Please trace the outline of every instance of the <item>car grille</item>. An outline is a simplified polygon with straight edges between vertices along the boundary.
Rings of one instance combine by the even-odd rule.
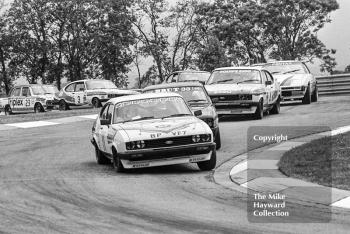
[[[292,91],[282,91],[282,96],[287,97],[292,96]]]
[[[163,139],[147,140],[145,142],[145,148],[160,148],[169,147],[186,145],[193,144],[192,137],[193,136],[183,136],[185,137],[167,138]]]
[[[246,105],[219,105],[215,107],[218,110],[222,110],[233,109],[237,108],[244,109],[250,109],[252,105],[248,104]]]
[[[241,94],[239,95],[225,95],[215,96],[211,96],[211,100],[216,99],[216,102],[227,102],[231,101],[246,100],[252,100],[252,95],[248,94]]]

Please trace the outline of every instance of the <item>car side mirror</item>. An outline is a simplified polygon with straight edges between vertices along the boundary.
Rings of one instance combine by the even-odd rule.
[[[272,81],[266,81],[265,83],[268,87],[268,85],[272,85]]]
[[[102,119],[101,118],[100,123],[102,126],[110,125],[111,124],[111,120],[109,119]]]
[[[194,112],[194,115],[197,117],[202,115],[202,111],[200,110],[198,110]]]

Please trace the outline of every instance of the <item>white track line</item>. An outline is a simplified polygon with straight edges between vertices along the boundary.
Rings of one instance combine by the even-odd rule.
[[[243,161],[245,162],[242,162],[232,168],[230,172],[230,176],[237,174],[248,169],[248,165],[247,161]]]
[[[88,115],[80,116],[77,117],[88,119],[96,119],[98,115],[96,114],[92,115]]]
[[[331,206],[336,207],[350,209],[350,197],[346,197],[348,198],[345,198],[336,202],[332,203]]]
[[[32,122],[26,122],[20,123],[6,124],[6,126],[10,126],[20,128],[33,128],[38,127],[49,126],[58,125],[58,123],[51,122],[45,121],[36,121]]]

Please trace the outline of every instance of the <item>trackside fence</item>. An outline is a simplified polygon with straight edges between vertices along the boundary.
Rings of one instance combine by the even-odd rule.
[[[331,95],[350,95],[350,72],[349,74],[345,74],[326,76],[316,77],[318,85],[319,95],[324,95],[322,96]]]

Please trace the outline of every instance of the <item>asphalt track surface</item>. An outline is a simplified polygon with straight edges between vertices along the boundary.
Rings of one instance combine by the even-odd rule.
[[[110,166],[99,166],[95,161],[93,148],[89,141],[91,133],[92,120],[56,126],[28,129],[17,129],[9,131],[0,131],[0,233],[350,233],[350,210],[335,210],[330,223],[316,223],[322,214],[310,208],[308,212],[303,212],[300,218],[314,223],[250,223],[247,218],[246,203],[246,195],[225,188],[215,183],[212,176],[213,172],[200,172],[196,165],[180,165],[136,170],[123,174],[116,174]],[[223,119],[220,123],[222,144],[222,148],[218,153],[218,165],[247,150],[246,135],[249,126],[328,126],[332,128],[350,125],[350,96],[321,98],[317,103],[309,105],[289,105],[281,107],[281,115],[268,115],[262,120],[248,120],[244,118]],[[303,205],[296,204],[293,208],[297,210]],[[304,203],[303,208],[308,207]]]

